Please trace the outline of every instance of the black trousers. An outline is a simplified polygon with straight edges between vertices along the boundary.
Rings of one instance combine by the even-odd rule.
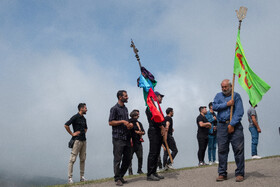
[[[151,127],[148,130],[148,136],[150,143],[148,158],[148,163],[147,167],[148,173],[147,171],[147,176],[149,176],[152,174],[156,173],[157,167],[158,158],[160,154],[160,151],[162,143],[163,142],[162,139],[161,133],[159,128],[155,128]]]
[[[199,149],[198,152],[198,158],[199,162],[204,162],[205,153],[208,143],[208,135],[202,135],[198,134],[197,136]]]
[[[172,152],[171,154],[173,161],[176,156],[178,152],[178,151],[174,137],[172,135],[168,134],[167,139],[167,143],[169,148]],[[166,164],[170,164],[171,163],[170,159],[170,157],[167,161],[168,155],[167,149],[165,152],[164,150],[163,162],[163,166],[166,166]]]
[[[131,145],[129,140],[127,141],[122,140],[113,138],[113,144],[114,166],[114,172],[115,176],[114,177],[115,181],[116,181],[123,177],[125,174],[131,162]]]
[[[143,156],[143,149],[142,144],[138,144],[140,145],[135,146],[137,145],[133,145],[136,147],[132,148],[132,150],[131,163],[129,167],[129,170],[133,171],[132,170],[132,164],[133,154],[135,153],[137,157],[138,161],[138,171],[142,170]]]

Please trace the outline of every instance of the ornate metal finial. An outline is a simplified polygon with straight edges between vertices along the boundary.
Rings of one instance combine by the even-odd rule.
[[[240,22],[246,17],[247,9],[246,7],[241,6],[239,10],[240,11],[235,10],[237,14],[237,18],[238,18]]]
[[[134,49],[133,50],[135,54],[135,56],[139,64],[140,68],[141,71],[142,64],[141,66],[140,58],[138,54],[139,51],[138,50],[134,44],[133,40],[131,38],[131,43],[130,47]]]

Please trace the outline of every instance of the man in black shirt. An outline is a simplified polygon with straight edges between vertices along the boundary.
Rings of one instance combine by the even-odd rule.
[[[143,127],[141,122],[138,121],[139,115],[139,110],[133,110],[130,114],[131,119],[128,121],[131,122],[133,124],[132,135],[132,140],[133,144],[132,151],[132,159],[135,152],[138,159],[138,169],[137,173],[139,174],[143,174],[142,168],[143,158],[143,151],[142,142],[144,141],[142,137],[145,133],[145,131]],[[129,167],[129,175],[133,175],[132,166],[132,160],[131,163]]]
[[[128,110],[125,105],[124,103],[127,103],[128,99],[127,91],[123,90],[119,90],[117,94],[118,101],[117,104],[110,109],[109,124],[112,128],[112,137],[114,161],[114,174],[115,174],[114,178],[117,186],[122,186],[124,182],[125,183],[128,182],[123,179],[123,178],[130,164],[131,160],[131,147],[130,140],[131,136],[130,129],[134,128],[133,127],[133,124],[128,122],[129,118],[128,117]]]
[[[174,112],[172,108],[167,108],[166,111],[167,116],[165,118],[165,126],[166,130],[167,130],[164,138],[168,139],[167,140],[168,146],[171,151],[172,149],[172,152],[171,154],[173,161],[176,156],[178,152],[178,151],[175,140],[173,136],[173,130],[174,132],[173,125],[173,120],[172,118],[174,114]],[[167,169],[174,169],[171,163],[170,158],[167,161],[168,153],[166,149],[165,148],[163,160],[163,164],[166,170]]]
[[[149,153],[148,158],[148,165],[147,170],[148,168],[147,176],[147,180],[150,181],[160,181],[158,180],[165,178],[162,176],[158,175],[156,171],[157,167],[158,155],[159,157],[161,146],[163,141],[163,137],[165,133],[165,129],[162,123],[157,123],[153,120],[152,119],[152,114],[148,107],[147,106],[146,112],[147,118],[149,123],[148,136],[150,143]],[[158,102],[161,103],[164,96],[158,92],[154,92],[157,97]]]
[[[206,147],[207,149],[208,139],[208,132],[210,127],[211,129],[211,123],[206,120],[205,114],[207,114],[207,111],[206,106],[202,106],[198,108],[200,109],[199,110],[200,114],[197,118],[197,125],[198,127],[197,136],[199,148],[198,153],[199,166],[205,165],[204,159],[205,153]]]
[[[87,112],[87,108],[85,103],[81,103],[77,106],[79,111],[76,115],[72,116],[70,120],[66,122],[64,126],[67,131],[72,137],[75,141],[72,149],[69,163],[68,168],[68,183],[73,183],[72,175],[73,171],[73,166],[75,162],[78,155],[79,153],[80,159],[80,181],[82,182],[86,180],[84,176],[85,165],[86,155],[86,139],[87,125],[86,120],[84,116]],[[69,126],[71,125],[72,123],[73,130],[74,132],[71,131]]]

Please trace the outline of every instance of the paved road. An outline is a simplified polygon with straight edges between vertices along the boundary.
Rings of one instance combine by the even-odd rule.
[[[132,178],[127,178],[128,183],[123,185],[125,187],[160,187],[164,186],[189,187],[213,186],[217,187],[221,186],[232,187],[230,186],[247,187],[280,187],[280,157],[275,157],[273,158],[257,160],[247,161],[245,165],[245,180],[239,183],[235,182],[234,171],[236,167],[233,163],[229,164],[228,169],[228,180],[221,182],[216,182],[215,180],[217,176],[217,165],[205,167],[184,170],[165,173],[161,173],[166,178],[159,181],[146,181],[146,175],[136,176]],[[117,187],[113,181],[108,181],[110,182],[106,182],[95,184],[90,184],[84,185],[81,187]]]

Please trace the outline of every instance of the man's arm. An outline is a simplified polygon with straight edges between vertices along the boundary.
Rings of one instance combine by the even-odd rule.
[[[69,126],[68,125],[64,125],[65,128],[68,133],[72,136],[78,136],[80,133],[80,131],[77,131],[73,133],[72,132]]]
[[[214,111],[220,111],[225,109],[229,106],[227,106],[227,102],[226,101],[222,102],[221,103],[222,98],[221,100],[222,95],[219,93],[215,96],[213,103],[213,104],[212,106]]]
[[[252,121],[254,125],[257,129],[258,132],[261,133],[261,130],[257,121],[255,115],[253,115],[251,116],[252,120]]]
[[[234,102],[235,100],[234,106],[235,106],[233,111],[232,120],[230,121],[230,125],[233,126],[234,126],[241,121],[242,117],[243,117],[244,111],[242,100],[239,94],[237,93],[235,93],[235,98]]]
[[[165,140],[167,140],[168,128],[169,130],[170,122],[168,121],[166,121],[165,131],[165,135],[164,136]]]
[[[120,120],[116,121],[118,120],[112,120],[114,121],[109,121],[109,125],[112,126],[118,126],[124,124],[127,128],[128,129],[132,129],[133,128],[133,124],[128,122],[129,121],[124,120]]]
[[[203,121],[199,121],[199,125],[200,127],[211,128],[211,123],[209,122],[204,123]]]

